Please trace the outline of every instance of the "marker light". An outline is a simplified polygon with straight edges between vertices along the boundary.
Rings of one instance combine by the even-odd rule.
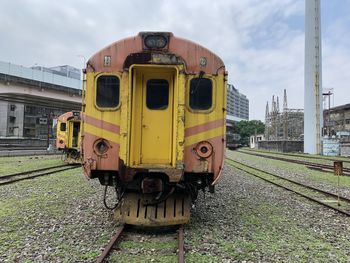
[[[203,158],[207,158],[211,156],[213,152],[213,147],[209,142],[205,141],[201,141],[196,145],[195,150],[198,156]]]
[[[94,145],[94,149],[97,154],[103,154],[107,152],[110,147],[109,146],[107,141],[103,139],[100,139],[96,141]]]

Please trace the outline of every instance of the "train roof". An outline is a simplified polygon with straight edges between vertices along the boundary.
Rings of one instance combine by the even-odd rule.
[[[62,114],[58,117],[58,121],[63,122],[65,122],[70,119],[74,117],[78,117],[76,118],[79,119],[81,118],[81,113],[78,111],[70,111]]]
[[[133,55],[132,61],[138,61],[131,64],[180,64],[180,61],[185,64],[185,68],[186,72],[196,74],[202,71],[208,74],[216,74],[225,72],[225,66],[221,58],[206,48],[189,40],[176,37],[171,32],[140,32],[138,35],[120,40],[115,42],[99,51],[89,59],[86,70],[89,72],[121,72],[129,66],[124,63]],[[160,48],[148,48],[145,43],[145,39],[150,36],[165,36],[167,41],[165,46]],[[162,63],[162,53],[167,58]],[[151,55],[153,54],[159,55],[155,58]]]

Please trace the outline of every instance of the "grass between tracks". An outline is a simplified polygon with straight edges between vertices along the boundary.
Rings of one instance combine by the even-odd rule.
[[[83,177],[79,168],[52,175],[31,180],[27,180],[0,188],[0,261],[19,262],[35,262],[39,261],[52,262],[90,262],[95,260],[100,253],[100,248],[106,244],[110,237],[114,227],[108,224],[108,218],[101,208],[97,209],[91,197],[96,198],[96,190]],[[95,221],[90,219],[95,217]],[[99,199],[95,201],[100,203]]]
[[[338,232],[330,230],[329,223],[335,220],[347,221],[347,218],[336,216],[324,220],[324,230],[322,219],[306,213],[300,214],[300,210],[307,211],[308,207],[299,207],[305,200],[283,207],[283,198],[270,199],[262,197],[250,188],[237,189],[241,186],[225,180],[219,184],[216,195],[208,197],[208,204],[202,200],[198,200],[198,208],[192,215],[191,223],[185,227],[186,262],[224,262],[245,261],[259,262],[346,262],[350,260],[349,255],[350,241],[347,229]],[[100,248],[104,246],[110,238],[114,228],[103,208],[97,206],[101,204],[101,196],[93,186],[84,180],[79,168],[54,175],[21,182],[0,188],[0,261],[19,262],[93,262],[100,253]],[[129,250],[129,254],[113,254],[110,258],[110,262],[176,262],[175,244],[156,242],[143,242],[133,241],[121,244],[120,249]],[[166,250],[163,254],[154,256],[153,250]],[[298,169],[293,166],[286,169]],[[136,246],[140,250],[133,250]],[[144,254],[142,250],[148,250]]]
[[[319,234],[311,230],[300,228],[298,221],[292,219],[283,215],[282,209],[272,206],[270,202],[257,204],[255,213],[251,214],[245,213],[240,216],[243,223],[240,230],[244,237],[239,239],[230,241],[219,241],[221,245],[223,253],[227,253],[229,256],[239,260],[259,260],[259,252],[263,251],[264,255],[274,260],[288,259],[294,261],[298,261],[319,260],[329,258],[330,254],[334,253],[339,260],[346,260],[347,256],[345,252],[340,249],[335,249],[332,243],[322,238]]]
[[[240,156],[244,158],[244,163],[247,163],[249,165],[254,166],[254,164],[259,164],[259,169],[265,169],[274,173],[278,173],[278,170],[282,171],[286,171],[285,173],[293,171],[292,172],[297,175],[306,182],[308,181],[312,183],[313,182],[325,184],[328,184],[334,187],[338,185],[338,176],[336,176],[332,173],[328,172],[322,172],[310,169],[303,165],[276,160],[268,159],[260,157],[241,154],[238,152],[231,152],[227,154],[229,158],[237,159],[238,162],[243,162],[234,156]],[[350,188],[350,176],[339,176],[339,183],[340,187]],[[268,170],[273,167],[275,171]]]
[[[254,204],[248,200],[239,200],[239,204],[236,207],[235,215],[232,215],[232,220],[228,222],[223,226],[219,223],[214,221],[209,231],[204,228],[200,220],[192,221],[191,230],[192,234],[186,241],[191,249],[185,258],[190,262],[303,262],[329,262],[328,259],[332,259],[336,262],[348,262],[349,258],[346,251],[336,245],[337,241],[333,242],[326,237],[326,233],[319,232],[312,228],[304,227],[298,218],[293,217],[293,210],[290,214],[286,213],[286,209],[271,203],[259,202]],[[350,246],[350,241],[346,240],[342,247]],[[221,221],[218,216],[217,220]]]
[[[60,155],[43,155],[41,156],[34,156],[12,157],[0,157],[0,178],[2,175],[6,175],[37,169],[44,168],[57,165],[64,164],[62,160]]]
[[[131,228],[125,232],[118,243],[117,248],[113,252],[108,259],[109,262],[163,262],[161,263],[170,262],[177,262],[177,250],[178,244],[176,227],[163,227],[163,231],[161,228],[148,228],[144,229],[139,227],[137,228]]]

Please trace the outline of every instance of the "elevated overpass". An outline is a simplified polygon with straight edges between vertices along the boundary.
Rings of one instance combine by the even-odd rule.
[[[64,110],[62,111],[80,110],[81,106],[81,93],[82,81],[77,79],[59,75],[41,70],[29,68],[13,64],[0,61],[0,101],[5,101],[17,103],[22,103],[28,105],[40,106],[48,108],[56,108]]]
[[[40,67],[34,68],[29,68],[13,64],[0,61],[0,137],[2,141],[10,137],[13,139],[36,139],[47,140],[55,138],[55,122],[58,116],[63,113],[68,111],[81,109],[82,82],[79,78],[79,70],[68,66],[61,66],[54,69]],[[74,78],[69,77],[69,73],[68,68],[78,72]],[[58,70],[67,68],[67,75]]]

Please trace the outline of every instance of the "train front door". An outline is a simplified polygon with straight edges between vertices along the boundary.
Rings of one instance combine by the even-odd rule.
[[[130,164],[133,166],[152,166],[156,165],[163,166],[171,166],[173,154],[173,119],[174,83],[174,79],[175,73],[174,69],[169,68],[147,67],[138,67],[133,70],[133,102],[131,118],[131,133],[132,135],[130,143]]]
[[[141,164],[152,164],[171,165],[172,154],[173,122],[173,77],[171,72],[162,71],[143,74],[142,83],[142,101],[141,124],[141,156],[140,160]]]

